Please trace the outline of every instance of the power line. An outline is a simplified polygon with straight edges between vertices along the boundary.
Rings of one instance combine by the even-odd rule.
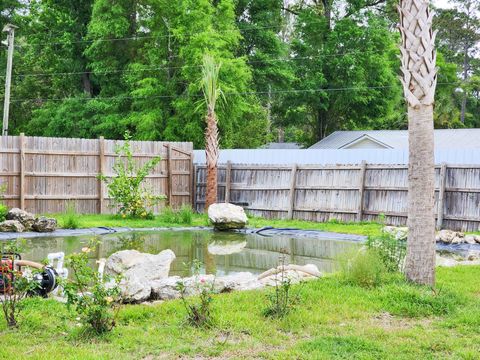
[[[117,38],[101,39],[81,40],[69,41],[47,42],[31,44],[22,44],[16,46],[18,47],[28,47],[50,45],[76,44],[83,43],[106,42],[129,41],[134,41],[148,39],[159,39],[172,37],[176,37],[176,34],[171,33],[171,34],[162,35],[154,36],[156,35],[136,36]],[[277,29],[281,26],[276,25],[274,26],[253,26],[249,28],[239,28],[222,30],[222,33],[229,32],[245,32],[257,30],[270,29]],[[182,36],[192,36],[197,35],[201,32],[190,33],[182,34]]]
[[[241,92],[224,92],[225,95],[263,95],[274,94],[297,93],[333,92],[342,91],[378,90],[396,87],[393,85],[389,85],[387,86],[374,86],[352,87],[325,88],[315,89],[295,89],[283,90],[263,91]],[[148,96],[128,96],[106,97],[94,97],[90,98],[84,97],[48,98],[20,98],[10,100],[13,102],[18,102],[35,101],[40,102],[73,100],[77,101],[110,100],[128,100],[162,98],[166,99],[169,98],[178,98],[186,95],[152,95]],[[186,97],[194,98],[203,97],[201,94],[190,94]],[[450,83],[439,83],[436,85],[453,85],[458,83],[448,82]]]
[[[170,67],[160,66],[135,69],[109,69],[100,72],[90,71],[66,72],[56,72],[34,73],[22,73],[14,74],[14,77],[20,78],[23,77],[39,77],[58,76],[81,75],[85,74],[100,75],[104,75],[118,73],[131,73],[147,71],[164,70],[175,70],[187,68],[201,68],[203,65],[185,65],[181,66],[174,66]],[[341,57],[354,54],[381,54],[385,51],[362,51],[356,50],[354,51],[337,54],[331,54],[299,57],[283,58],[276,58],[257,60],[251,60],[246,62],[249,64],[257,64],[273,62],[286,62],[304,60],[313,60],[321,58]]]

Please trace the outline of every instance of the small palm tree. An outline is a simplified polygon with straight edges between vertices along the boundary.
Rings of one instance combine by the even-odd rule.
[[[432,24],[433,14],[429,11],[429,0],[400,0],[399,10],[400,18],[400,31],[402,39],[401,54],[404,93],[408,107],[409,152],[408,187],[408,221],[409,233],[407,245],[407,254],[405,268],[406,276],[409,280],[422,284],[435,285],[435,237],[434,192],[435,181],[434,158],[433,117],[434,97],[437,79],[436,58],[434,47],[435,34],[432,30]]]
[[[217,64],[211,55],[205,55],[203,60],[202,73],[202,81],[201,81],[205,104],[207,109],[206,118],[205,144],[207,172],[206,191],[206,196],[205,211],[209,206],[217,201],[217,165],[219,153],[219,137],[216,114],[215,112],[217,101],[223,95],[218,82],[219,72],[221,64]]]

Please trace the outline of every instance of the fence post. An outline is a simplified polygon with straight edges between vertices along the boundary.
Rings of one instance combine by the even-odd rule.
[[[193,210],[194,208],[194,186],[195,188],[194,180],[194,176],[193,151],[190,154],[189,170],[190,190],[190,204],[192,207]]]
[[[443,220],[444,212],[443,214],[445,196],[446,178],[447,169],[447,165],[446,163],[442,163],[440,171],[439,188],[439,192],[437,206],[437,222],[436,226],[437,230],[441,229],[443,224]]]
[[[193,164],[193,172],[192,191],[192,206],[194,211],[197,211],[197,165]]]
[[[297,168],[297,164],[294,164],[292,167],[291,173],[289,199],[289,205],[287,218],[289,219],[293,219],[293,215],[295,198],[296,177]]]
[[[168,202],[168,206],[172,206],[172,155],[171,146],[169,142],[167,145],[167,182]]]
[[[103,136],[99,136],[99,175],[105,175],[105,141]],[[98,206],[98,213],[101,214],[103,213],[104,205],[104,186],[103,181],[99,176],[98,183],[98,200],[99,198]]]
[[[19,139],[20,155],[20,159],[19,163],[20,167],[20,174],[19,189],[20,209],[25,210],[25,137],[24,133],[21,133]]]
[[[231,182],[231,170],[232,166],[231,161],[227,161],[226,172],[226,178],[225,197],[225,203],[229,203],[230,201]]]
[[[357,214],[356,218],[357,222],[361,222],[363,217],[364,192],[365,186],[365,179],[367,164],[365,160],[363,160],[360,167],[359,189],[359,200]]]

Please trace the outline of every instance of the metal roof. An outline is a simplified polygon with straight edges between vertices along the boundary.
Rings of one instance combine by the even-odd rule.
[[[351,143],[364,137],[376,140],[384,144],[393,149],[408,149],[408,130],[361,130],[359,131],[336,131],[309,148],[312,149],[340,149]],[[434,133],[435,149],[469,149],[480,148],[480,129],[435,129]]]
[[[292,150],[250,149],[228,149],[226,150],[220,150],[219,159],[219,163],[223,164],[229,161],[238,164],[262,164],[275,165],[300,164],[330,165],[341,164],[359,164],[364,160],[371,164],[408,164],[408,149],[402,149],[310,149]],[[467,165],[474,164],[480,164],[480,149],[435,149],[435,162],[438,164],[442,163]],[[206,159],[204,150],[194,150],[194,163],[199,164],[205,164]]]

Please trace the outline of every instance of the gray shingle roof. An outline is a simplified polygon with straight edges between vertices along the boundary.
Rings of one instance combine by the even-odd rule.
[[[408,149],[408,130],[362,130],[360,131],[336,131],[309,148],[312,149],[338,149],[360,138],[367,136],[380,142],[385,144],[389,147],[395,149]],[[480,129],[438,129],[434,131],[436,149],[475,148],[480,148]]]

